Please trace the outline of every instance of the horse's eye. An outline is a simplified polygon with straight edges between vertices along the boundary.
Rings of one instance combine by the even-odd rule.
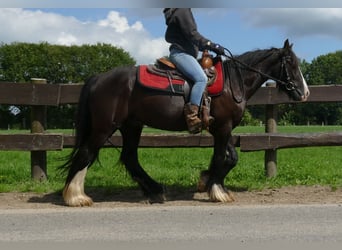
[[[285,57],[286,61],[287,62],[291,64],[293,63],[292,57],[291,56],[287,56]]]

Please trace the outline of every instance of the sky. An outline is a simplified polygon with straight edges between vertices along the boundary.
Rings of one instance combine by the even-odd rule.
[[[168,45],[164,39],[164,35],[166,27],[161,7],[166,5],[166,1],[157,1],[158,4],[150,4],[148,0],[144,6],[150,8],[143,8],[131,6],[135,0],[130,0],[129,7],[124,1],[108,4],[107,0],[98,0],[96,6],[91,2],[84,0],[77,5],[77,0],[73,2],[75,6],[61,0],[57,2],[45,0],[44,4],[37,0],[13,0],[9,1],[3,0],[0,6],[0,43],[23,42],[46,42],[63,45],[107,43],[123,48],[140,64],[153,63],[157,57],[168,55]],[[276,1],[261,0],[262,5],[254,6],[255,1],[244,5],[249,0],[239,0],[235,5],[233,0],[228,4],[217,4],[210,8],[198,8],[203,6],[194,4],[192,10],[200,33],[207,38],[231,50],[233,54],[240,54],[251,50],[282,46],[286,38],[294,44],[293,49],[299,58],[310,62],[318,56],[342,50],[342,8],[342,4],[333,1],[325,0],[329,8],[321,6],[322,1],[310,1],[312,6],[293,5],[285,6],[271,4]],[[175,0],[171,3],[179,3]],[[302,4],[307,0],[301,0]]]

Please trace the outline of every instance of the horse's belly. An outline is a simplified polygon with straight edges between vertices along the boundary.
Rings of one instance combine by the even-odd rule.
[[[184,103],[183,97],[175,96],[153,96],[145,99],[136,107],[135,116],[144,124],[148,126],[164,130],[179,131],[185,130],[187,129],[183,111]]]

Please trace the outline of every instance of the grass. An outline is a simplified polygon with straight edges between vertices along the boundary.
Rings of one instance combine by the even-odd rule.
[[[257,152],[239,153],[239,163],[226,178],[226,185],[233,189],[251,190],[296,185],[327,185],[335,188],[342,187],[342,147],[308,147],[306,148],[284,149],[278,150],[278,173],[276,177],[269,179],[264,176],[264,152]],[[200,171],[208,168],[212,152],[212,148],[162,148],[145,148],[139,150],[140,161],[145,170],[156,180],[168,186],[174,186],[182,188],[195,188]],[[63,163],[60,159],[70,153],[70,149],[60,151],[54,151],[48,152],[48,172],[49,180],[42,183],[32,181],[30,177],[30,152],[0,151],[0,192],[16,191],[21,192],[50,192],[59,191],[63,186],[65,178],[57,168]],[[88,172],[86,180],[86,188],[99,188],[111,192],[124,189],[136,188],[136,184],[131,179],[124,167],[118,164],[120,149],[102,149],[100,153],[100,162],[95,163]],[[288,126],[277,128],[281,132],[318,132],[341,131],[341,126],[309,126],[297,127]],[[235,133],[247,133],[264,132],[264,127],[238,127]],[[159,132],[152,129],[146,129],[145,133],[154,133]]]

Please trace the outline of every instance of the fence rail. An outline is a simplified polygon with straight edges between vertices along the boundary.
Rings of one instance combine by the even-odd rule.
[[[286,148],[304,147],[327,146],[342,146],[342,132],[327,132],[325,133],[291,133],[287,134],[281,133],[268,133],[262,134],[258,133],[242,134],[234,134],[233,139],[234,145],[244,152],[281,149]],[[57,133],[47,134],[16,134],[12,135],[4,134],[0,135],[0,150],[5,151],[49,151],[62,150],[65,148],[73,148],[76,136]],[[213,140],[212,136],[204,134],[205,135],[168,134],[148,135],[144,134],[141,138],[139,147],[146,148],[157,148],[155,147],[166,148],[193,147],[213,147]],[[122,147],[122,139],[120,135],[114,135],[105,143],[104,147]]]
[[[45,119],[44,106],[56,106],[66,104],[77,104],[82,84],[44,84],[44,82],[38,81],[40,83],[12,83],[0,82],[0,104],[21,105],[32,106],[31,134],[0,134],[0,150],[18,150],[31,151],[31,170],[33,179],[45,179],[47,175],[46,160],[46,151],[53,150],[60,150],[73,147],[75,138],[71,135],[44,133],[44,128],[42,125]],[[265,150],[265,166],[268,177],[276,175],[276,150],[282,148],[317,146],[342,146],[342,132],[330,133],[290,133],[292,134],[277,133],[277,115],[276,108],[278,104],[287,103],[295,103],[284,94],[274,87],[262,87],[257,92],[248,102],[248,105],[265,105],[266,119],[266,133],[254,134],[238,134],[234,135],[234,144],[239,147],[241,151],[252,151]],[[213,140],[211,136],[206,134],[199,135],[175,134],[161,135],[143,135],[140,142],[140,147],[209,147],[213,146]],[[310,96],[307,102],[342,102],[342,85],[335,86],[314,86],[310,87]],[[120,147],[122,142],[120,135],[115,135],[106,143],[105,147],[115,146]]]
[[[80,91],[83,85],[81,84],[45,84],[23,83],[18,83],[0,82],[0,104],[23,105],[33,106],[37,105],[56,106],[66,104],[77,104]],[[273,105],[285,103],[295,103],[295,101],[290,100],[284,93],[273,87],[261,87],[252,98],[248,101],[248,105]],[[310,86],[310,95],[307,102],[342,102],[342,85],[324,85],[322,86]]]

